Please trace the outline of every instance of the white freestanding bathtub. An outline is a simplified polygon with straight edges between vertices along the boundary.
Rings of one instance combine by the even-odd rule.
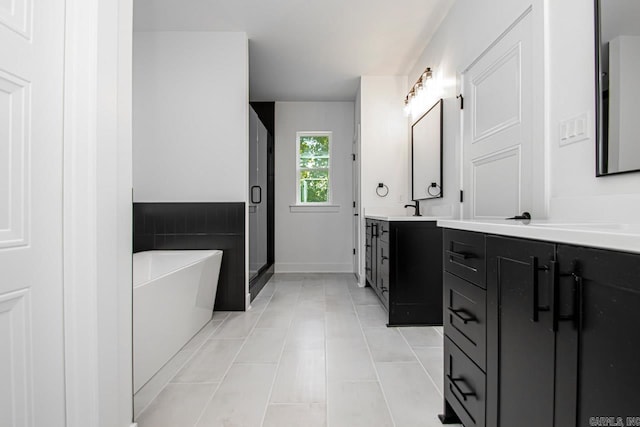
[[[195,335],[212,317],[222,257],[222,250],[186,250],[182,251],[150,251],[133,254],[133,330],[134,392],[136,392]]]

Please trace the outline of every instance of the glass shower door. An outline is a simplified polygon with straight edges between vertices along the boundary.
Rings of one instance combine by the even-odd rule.
[[[250,280],[259,274],[262,268],[266,266],[268,245],[267,238],[267,230],[268,224],[267,220],[268,180],[267,168],[268,158],[268,133],[266,128],[259,119],[254,110],[250,107],[249,124],[249,230],[249,276]]]

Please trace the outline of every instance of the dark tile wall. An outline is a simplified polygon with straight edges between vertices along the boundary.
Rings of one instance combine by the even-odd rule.
[[[242,311],[245,307],[245,203],[133,203],[134,234],[133,238],[134,252],[150,250],[218,249],[224,251],[215,304],[215,310],[234,311]]]

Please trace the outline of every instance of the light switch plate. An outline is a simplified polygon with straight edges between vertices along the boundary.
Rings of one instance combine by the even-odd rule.
[[[579,115],[560,122],[559,127],[559,145],[563,146],[579,142],[590,139],[590,128],[589,113],[583,113]]]

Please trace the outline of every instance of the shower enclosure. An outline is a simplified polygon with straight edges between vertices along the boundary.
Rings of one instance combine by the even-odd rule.
[[[273,273],[273,133],[268,130],[263,121],[273,125],[273,103],[252,103],[249,115],[249,238],[249,269],[250,291],[253,299]]]

